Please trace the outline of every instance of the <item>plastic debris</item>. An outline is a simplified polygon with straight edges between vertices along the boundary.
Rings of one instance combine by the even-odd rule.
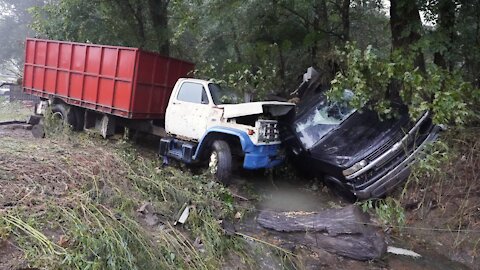
[[[413,257],[418,258],[422,257],[421,255],[413,251],[401,248],[389,246],[387,248],[387,252],[390,253],[398,255],[410,256]]]

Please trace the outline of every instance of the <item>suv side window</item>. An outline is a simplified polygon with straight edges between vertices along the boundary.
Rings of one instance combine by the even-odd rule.
[[[186,83],[183,83],[179,91],[177,98],[179,101],[183,101],[188,102],[200,104],[209,104],[207,94],[205,90],[201,84],[189,82],[184,82]]]

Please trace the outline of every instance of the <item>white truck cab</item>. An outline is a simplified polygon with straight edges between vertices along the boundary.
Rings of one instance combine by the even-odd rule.
[[[165,129],[169,137],[162,139],[160,145],[160,155],[171,157],[190,163],[207,160],[212,171],[222,182],[228,182],[230,175],[232,159],[232,155],[243,157],[243,168],[250,169],[270,168],[280,164],[283,160],[280,150],[281,140],[277,118],[287,115],[294,107],[294,103],[272,101],[262,102],[254,102],[238,104],[222,104],[222,90],[217,84],[203,80],[181,78],[177,82],[172,92],[166,112],[165,123]]]

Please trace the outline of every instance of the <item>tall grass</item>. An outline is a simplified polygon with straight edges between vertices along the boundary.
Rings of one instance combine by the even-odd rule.
[[[220,224],[223,219],[232,218],[234,209],[230,202],[232,197],[228,190],[205,175],[192,175],[188,172],[173,168],[163,168],[159,160],[142,157],[128,142],[122,141],[116,143],[97,141],[84,135],[74,135],[65,140],[44,139],[40,146],[33,143],[20,144],[11,137],[0,152],[6,163],[0,163],[0,168],[21,175],[29,175],[16,183],[25,185],[25,189],[40,191],[43,195],[34,193],[35,207],[29,207],[27,201],[17,203],[14,209],[1,212],[0,223],[2,239],[11,237],[26,254],[29,264],[33,267],[56,269],[212,269],[220,267],[226,255],[231,252],[245,254],[238,239],[225,236]],[[159,219],[159,224],[153,226],[146,224],[144,215],[135,211],[144,203],[151,204],[155,216]],[[185,204],[191,207],[190,215],[185,225],[173,226],[176,215]],[[46,190],[62,187],[62,192],[49,194]],[[35,217],[32,224],[28,222],[33,213]],[[46,237],[42,231],[52,233]],[[30,160],[33,153],[35,161]]]
[[[0,121],[11,121],[16,120],[21,121],[26,120],[27,117],[33,113],[33,109],[27,107],[22,104],[23,103],[17,102],[9,102],[6,97],[4,97],[0,96]]]

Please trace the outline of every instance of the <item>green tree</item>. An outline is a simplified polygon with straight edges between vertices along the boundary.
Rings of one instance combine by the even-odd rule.
[[[28,13],[28,9],[33,6],[39,6],[43,5],[43,1],[39,0],[27,0],[23,1],[3,0],[0,3],[0,11],[2,14],[0,21],[0,36],[2,36],[2,41],[0,44],[0,66],[6,71],[14,75],[21,75],[24,53],[23,46],[26,36],[31,36],[35,33],[28,27],[32,19],[30,14]]]
[[[142,0],[138,1],[128,0],[89,0],[57,0],[48,3],[44,6],[33,9],[34,20],[33,27],[41,37],[73,41],[138,47],[168,55],[169,51],[168,8],[169,0]]]

